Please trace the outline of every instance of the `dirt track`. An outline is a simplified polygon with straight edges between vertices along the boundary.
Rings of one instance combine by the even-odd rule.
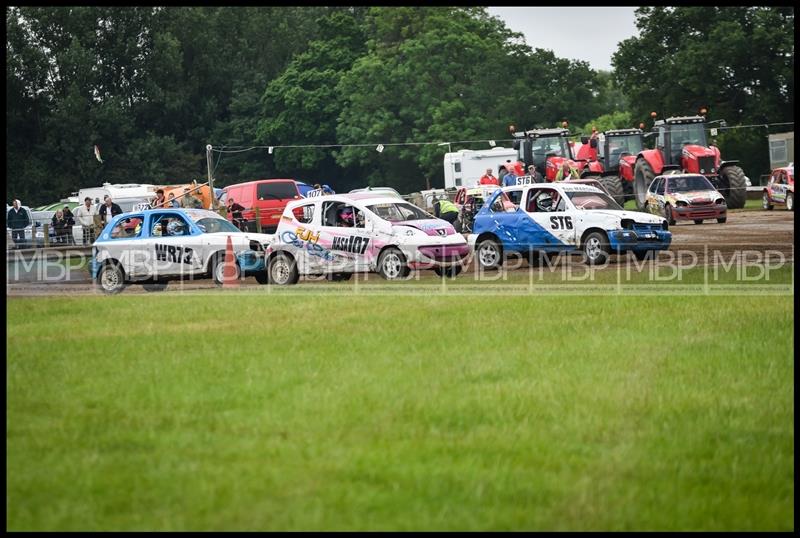
[[[680,221],[670,228],[673,234],[673,241],[669,251],[676,254],[688,251],[695,253],[699,257],[700,265],[713,262],[715,252],[728,257],[739,251],[780,254],[788,262],[793,262],[794,250],[794,213],[780,209],[771,211],[749,210],[730,212],[726,223],[722,225],[710,220],[699,226],[690,221]],[[100,293],[87,281],[67,284],[63,282],[48,283],[44,282],[7,283],[7,297],[53,295],[96,294]],[[189,291],[213,288],[214,284],[209,280],[170,284],[170,289]],[[612,270],[617,264],[628,262],[624,257],[612,256],[607,270]],[[326,286],[326,281],[300,279],[304,286]],[[123,293],[147,294],[140,286],[131,285]],[[242,282],[242,288],[260,287],[251,276]],[[432,271],[425,271],[418,281],[424,282],[437,278]],[[661,253],[658,259],[659,264],[670,259],[669,253]],[[520,263],[518,271],[528,271],[528,263]],[[370,275],[370,282],[380,282],[378,275]],[[568,263],[582,263],[578,257],[573,257]],[[471,264],[465,271],[473,271],[475,267]]]

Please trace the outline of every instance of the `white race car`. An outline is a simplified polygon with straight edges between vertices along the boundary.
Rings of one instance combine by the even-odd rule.
[[[474,246],[478,264],[485,269],[493,269],[502,265],[505,252],[517,252],[534,260],[539,253],[584,252],[587,264],[603,264],[610,254],[631,251],[641,260],[649,252],[668,248],[672,239],[665,218],[641,212],[625,211],[605,192],[592,186],[567,182],[554,182],[503,187],[489,198],[475,217],[473,233],[468,236],[469,243]]]
[[[456,232],[452,225],[397,197],[364,192],[360,193],[334,195],[297,201],[288,204],[282,216],[273,241],[267,248],[267,273],[271,283],[282,285],[296,283],[301,275],[324,275],[332,280],[347,280],[355,272],[377,271],[385,279],[400,279],[409,275],[411,269],[433,269],[440,275],[455,276],[462,270],[462,261],[468,254],[468,247],[464,237]]]
[[[92,276],[105,293],[118,293],[130,282],[141,282],[148,291],[164,290],[169,280],[185,278],[213,278],[216,284],[222,284],[224,272],[224,259],[228,237],[230,237],[235,258],[235,276],[254,275],[260,283],[266,283],[264,255],[266,246],[274,237],[269,234],[243,233],[220,215],[212,211],[200,209],[153,209],[117,215],[102,231],[93,245],[90,267]]]

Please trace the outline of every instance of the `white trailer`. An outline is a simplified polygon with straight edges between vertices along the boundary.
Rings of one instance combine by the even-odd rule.
[[[113,201],[119,205],[124,212],[132,211],[139,204],[148,201],[155,196],[155,190],[159,187],[149,184],[115,184],[105,183],[100,187],[80,189],[78,196],[81,204],[87,196],[93,199],[93,203],[102,204],[105,195],[110,195]]]
[[[499,177],[499,170],[505,167],[508,162],[515,163],[519,158],[516,150],[512,148],[495,147],[489,150],[463,150],[444,154],[444,170],[445,188],[450,189],[465,186],[469,187],[476,186],[487,169],[491,168],[495,176]]]

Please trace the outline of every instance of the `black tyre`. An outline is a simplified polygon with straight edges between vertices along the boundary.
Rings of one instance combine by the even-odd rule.
[[[621,177],[614,175],[599,178],[599,182],[603,187],[613,198],[620,206],[623,206],[625,202],[625,197]]]
[[[655,177],[655,174],[650,165],[642,157],[636,161],[634,171],[633,192],[636,203],[637,209],[642,210],[645,203],[647,190]]]
[[[225,257],[224,253],[219,253],[214,256],[211,265],[211,275],[216,286],[221,287],[224,281],[225,261]],[[233,266],[235,269],[235,278],[238,280],[241,276],[241,270],[237,262],[234,259]]]
[[[165,290],[169,284],[168,281],[164,281],[160,282],[156,281],[157,282],[147,282],[142,284],[143,289],[148,292],[160,292]]]
[[[694,223],[697,225],[699,225],[703,224],[704,220],[702,219],[694,219]]]
[[[496,240],[488,238],[481,241],[476,247],[476,256],[480,267],[485,270],[491,270],[500,268],[503,263],[503,254],[501,245]]]
[[[787,193],[786,198],[786,209],[790,211],[793,211],[794,207],[793,202],[793,193]]]
[[[602,265],[607,261],[610,254],[610,249],[607,237],[602,232],[591,232],[585,239],[583,245],[583,250],[586,263],[590,265]]]
[[[103,265],[98,276],[97,283],[105,294],[116,294],[121,292],[126,286],[124,272],[119,264],[114,262]]]
[[[725,223],[727,221],[727,217],[719,217],[721,218],[717,218],[717,222],[721,224]]]
[[[463,270],[463,266],[459,264],[455,264],[445,267],[437,266],[433,268],[434,271],[437,276],[442,277],[456,278]]]
[[[746,199],[746,184],[745,175],[742,169],[738,166],[730,166],[723,168],[720,172],[720,192],[725,199],[729,209],[739,209],[744,207]]]
[[[293,285],[297,283],[299,279],[299,274],[296,262],[292,257],[284,253],[279,253],[269,259],[267,271],[269,283],[277,285]]]
[[[454,228],[457,233],[462,233],[462,227],[463,229],[462,223],[460,218],[453,223]]]
[[[665,218],[668,222],[668,226],[669,224],[671,226],[676,224],[676,220],[674,219],[671,206],[668,204],[665,205],[664,214]]]
[[[263,285],[265,285],[269,283],[269,279],[266,270],[264,270],[264,271],[256,273],[253,275],[258,283],[258,284]]]
[[[395,280],[407,277],[410,273],[410,269],[407,264],[406,259],[402,252],[398,248],[391,247],[382,252],[378,259],[378,274],[383,278],[387,280]]]
[[[774,207],[774,205],[770,203],[769,195],[768,195],[767,191],[764,191],[762,197],[762,208],[765,210],[772,210]]]

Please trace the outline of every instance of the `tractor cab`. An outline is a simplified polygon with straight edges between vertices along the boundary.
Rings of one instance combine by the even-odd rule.
[[[604,142],[601,148],[602,153],[601,158],[605,171],[617,171],[620,167],[620,162],[622,158],[627,157],[631,167],[635,161],[637,155],[644,149],[643,138],[643,131],[640,129],[618,129],[604,132]]]
[[[700,173],[706,175],[716,175],[718,163],[718,152],[708,147],[705,126],[705,118],[701,116],[688,116],[686,117],[674,117],[656,121],[654,127],[656,138],[656,148],[662,152],[664,165],[673,166],[694,173]]]
[[[549,181],[553,181],[559,168],[565,160],[569,160],[571,165],[575,166],[575,159],[568,138],[569,130],[561,128],[554,129],[537,129],[512,133],[515,138],[514,147],[518,152],[519,160],[525,163],[525,167],[532,165]]]

